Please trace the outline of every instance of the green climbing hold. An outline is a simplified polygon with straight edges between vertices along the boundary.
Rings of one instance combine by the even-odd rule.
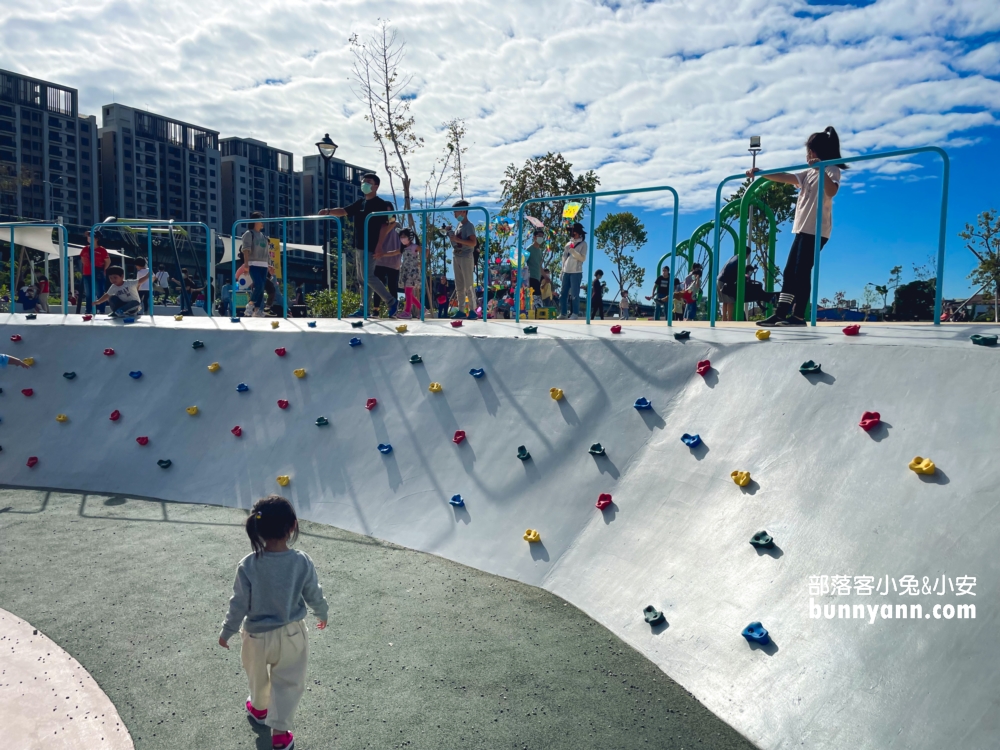
[[[974,345],[985,346],[989,347],[996,346],[998,342],[998,335],[985,335],[973,334],[970,338]]]
[[[415,354],[409,358],[409,362],[412,364],[417,364],[422,363],[422,359],[419,355]]]
[[[821,365],[811,360],[808,360],[801,365],[799,369],[800,373],[805,374],[815,374],[821,372]]]
[[[529,334],[529,335],[533,334],[537,334],[537,326],[528,326],[523,329],[524,334]]]
[[[329,420],[324,416],[319,416],[315,421],[316,426],[329,426]]]
[[[651,604],[643,609],[645,621],[652,626],[655,626],[665,622],[665,618],[662,612],[658,611]]]
[[[168,468],[172,465],[172,461],[168,459],[162,459],[157,461],[158,466],[164,469]]]
[[[525,461],[531,458],[530,454],[525,445],[520,445],[517,450],[517,456],[520,460]]]
[[[195,349],[199,349],[204,348],[204,344],[201,340],[197,340],[192,343],[192,348]]]
[[[690,336],[690,331],[683,330],[674,334],[674,338],[679,341],[689,340]]]
[[[754,546],[760,548],[772,548],[774,545],[773,538],[765,531],[760,531],[754,534],[749,543]]]
[[[598,442],[591,445],[589,449],[589,453],[593,455],[605,455],[606,453],[605,448]]]

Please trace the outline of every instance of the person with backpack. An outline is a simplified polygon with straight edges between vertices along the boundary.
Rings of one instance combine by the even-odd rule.
[[[476,319],[477,296],[475,288],[475,270],[478,241],[474,225],[468,219],[468,211],[456,210],[454,215],[459,224],[457,231],[446,224],[445,230],[453,248],[453,262],[455,273],[456,290],[459,311],[455,314],[456,318]],[[452,207],[459,209],[469,206],[469,201],[459,200]]]

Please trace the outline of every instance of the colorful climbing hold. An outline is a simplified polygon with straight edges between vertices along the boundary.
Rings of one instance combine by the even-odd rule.
[[[527,529],[524,534],[522,538],[530,543],[537,543],[541,541],[540,537],[540,533],[536,530],[531,529]]]
[[[652,404],[645,397],[641,397],[634,402],[634,408],[638,410],[652,410]]]
[[[193,405],[186,408],[186,412],[190,415],[193,416],[198,414],[198,407]]]
[[[315,421],[316,426],[329,426],[329,420],[324,416],[319,416]]]
[[[231,317],[230,320],[231,323],[240,323],[241,321],[239,317]]]
[[[564,393],[562,389],[553,387],[549,389],[550,397],[554,400],[559,401],[564,397]]]
[[[690,339],[690,331],[683,330],[674,334],[675,340],[682,341]]]
[[[301,379],[305,377],[307,373],[306,374],[306,369],[302,368],[298,368],[292,371],[295,377]]]
[[[67,372],[63,373],[63,377],[68,380],[70,380],[75,379],[76,375],[76,373],[71,371],[72,372]]]
[[[290,477],[287,475],[280,475],[275,478],[277,482],[281,487],[287,486],[290,482]]]
[[[909,468],[917,474],[928,475],[933,475],[936,470],[935,464],[930,459],[917,456],[909,463]]]
[[[528,326],[523,328],[523,332],[528,335],[537,334],[537,326]]]
[[[598,442],[591,445],[588,452],[593,455],[605,455],[606,453],[605,448]]]
[[[123,320],[123,324],[132,324],[136,323],[137,319],[138,318],[132,317],[124,317]]]
[[[172,461],[169,459],[162,459],[157,461],[158,466],[163,469],[167,469],[172,465]]]
[[[22,394],[26,397],[32,397],[33,395],[33,389],[31,388],[26,388],[21,390]]]
[[[131,371],[130,370],[129,375],[132,379],[139,379],[143,376],[141,371]]]
[[[459,507],[464,507],[465,503],[464,500],[460,494],[457,494],[452,496],[449,502],[452,506]]]
[[[376,398],[367,398],[365,405],[365,409],[370,411],[376,407],[378,402]]]
[[[358,320],[360,321],[353,321],[350,323],[352,328],[362,328],[364,323],[365,322]]]
[[[610,330],[612,334],[621,334],[622,330],[622,326],[617,324],[612,326],[611,326]]]
[[[768,632],[760,622],[753,622],[744,628],[741,634],[749,642],[754,642],[762,644],[767,644],[770,640]]]
[[[607,493],[600,493],[596,505],[597,509],[603,510],[608,507],[612,504],[612,498],[611,494]]]
[[[711,370],[711,364],[709,360],[703,360],[698,362],[696,366],[696,370],[697,374],[704,376]]]
[[[27,320],[33,320],[37,319],[37,314],[31,313],[25,316],[26,321]]]
[[[749,543],[754,546],[760,548],[772,548],[774,545],[773,538],[764,529],[754,534]]]
[[[856,324],[852,324],[842,329],[843,333],[848,336],[855,336],[859,335],[860,331],[860,325]]]
[[[238,426],[238,425],[231,429],[231,433],[235,436],[237,437],[241,437],[242,435],[242,430],[241,426]]]
[[[237,385],[236,390],[241,393],[250,391],[249,390],[249,386],[245,383],[242,383],[242,382]]]
[[[865,411],[863,414],[859,424],[862,429],[867,432],[871,430],[880,424],[880,413]]]
[[[192,344],[192,348],[195,349],[199,349],[204,348],[205,345],[203,341],[199,340],[195,340]]]
[[[56,419],[57,422],[63,423],[68,421],[69,419],[67,415],[65,414],[57,414]]]
[[[469,371],[470,375],[477,379],[482,378],[485,374],[485,370],[481,368],[474,368]]]
[[[702,442],[700,435],[696,434],[692,434],[684,433],[680,438],[684,444],[690,448],[694,448],[701,444]]]
[[[27,461],[27,466],[32,469],[40,460],[35,456],[30,456]]]
[[[182,314],[175,314],[174,316],[174,320],[177,321],[182,321],[184,317]]]
[[[390,444],[386,444],[380,443],[376,448],[383,454],[388,454],[392,452],[392,447]]]
[[[24,364],[30,367],[34,365],[36,361],[34,357],[24,357],[23,360]]]
[[[731,477],[736,484],[741,487],[745,487],[749,485],[751,478],[750,473],[746,471],[731,471]]]
[[[457,430],[453,437],[453,442],[456,444],[461,444],[465,440],[466,436],[466,432],[463,430]]]
[[[307,326],[311,328],[316,328],[318,322],[314,321],[309,321],[308,323],[307,321]]]
[[[22,337],[18,334],[15,334],[10,337],[11,341],[16,343],[22,341]]]
[[[525,445],[520,445],[517,450],[517,458],[523,461],[530,459],[530,454]]]
[[[429,383],[428,390],[434,393],[439,393],[443,391],[443,387],[440,383],[436,382]]]
[[[400,324],[395,327],[396,332],[399,333],[403,333],[407,332],[408,328],[409,327],[405,324]]]
[[[643,609],[644,618],[646,622],[652,626],[662,624],[665,620],[664,614],[651,605],[649,605]]]
[[[278,407],[282,409],[287,409],[289,405],[289,401],[284,399],[279,399],[277,402]]]
[[[422,363],[422,359],[419,355],[415,354],[410,356],[409,361],[410,364],[417,364]]]
[[[271,321],[271,328],[276,330],[279,326],[280,322],[276,320],[272,320],[274,321]]]
[[[117,410],[113,410],[109,416],[109,420],[115,422],[119,421],[121,415],[121,411]]]
[[[764,341],[769,340],[771,334],[771,330],[761,329],[755,332],[755,335],[758,340]]]
[[[136,438],[136,442],[141,446],[146,446],[149,442],[148,436],[140,436]]]
[[[112,348],[105,348],[103,352],[105,356],[112,356],[115,354],[115,350]]]
[[[82,316],[83,321],[88,322],[86,321],[91,321],[94,315],[88,314]]]
[[[355,347],[363,345],[361,339],[355,337],[350,339],[349,344],[351,347]]]
[[[801,365],[799,369],[800,373],[805,374],[815,374],[821,372],[821,365],[816,363],[812,360],[808,360]]]
[[[463,321],[459,319],[460,320],[452,320],[450,323],[451,327],[455,328],[462,327],[463,323]]]
[[[996,346],[998,342],[998,335],[987,335],[973,334],[970,339],[974,345],[989,347]]]
[[[207,369],[211,372],[217,372],[220,370],[221,366],[218,362],[214,362],[209,365]]]

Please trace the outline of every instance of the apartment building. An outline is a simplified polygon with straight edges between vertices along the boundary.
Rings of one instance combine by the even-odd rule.
[[[293,153],[268,146],[266,142],[248,138],[230,137],[220,140],[221,162],[221,219],[224,233],[229,234],[235,221],[248,218],[253,211],[260,211],[267,217],[302,216],[302,175],[293,171]],[[303,241],[302,222],[289,223],[288,242],[299,243]],[[273,225],[269,230],[274,236],[279,236],[281,225]],[[236,233],[246,229],[241,224]]]
[[[98,220],[98,175],[97,122],[94,116],[80,116],[78,109],[78,93],[76,89],[0,69],[0,215],[8,219],[21,218],[49,221],[61,220],[65,223],[91,225]]]

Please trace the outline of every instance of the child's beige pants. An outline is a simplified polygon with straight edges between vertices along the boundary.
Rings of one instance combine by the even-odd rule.
[[[291,731],[293,727],[293,716],[304,691],[308,654],[307,627],[301,620],[261,634],[251,634],[241,629],[242,646],[241,660],[248,677],[251,703],[255,709],[269,711],[264,724],[280,731]]]

